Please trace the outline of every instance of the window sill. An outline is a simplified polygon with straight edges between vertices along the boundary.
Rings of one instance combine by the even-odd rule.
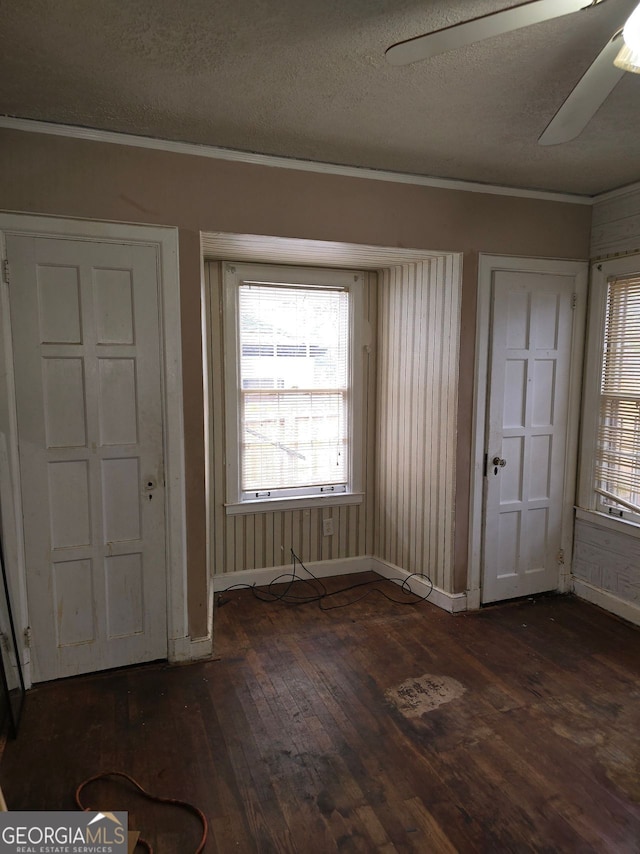
[[[243,515],[286,510],[300,510],[340,505],[350,505],[361,504],[364,500],[364,492],[352,492],[335,495],[290,497],[265,500],[249,501],[238,503],[229,503],[224,505],[226,515]]]
[[[640,539],[640,524],[632,520],[616,518],[600,512],[576,507],[576,519],[584,521],[600,527],[620,532],[632,537]]]

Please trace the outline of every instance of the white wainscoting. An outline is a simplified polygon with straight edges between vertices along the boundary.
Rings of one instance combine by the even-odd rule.
[[[601,520],[597,514],[578,510],[575,529],[575,541],[573,567],[573,586],[575,594],[632,622],[640,625],[640,526],[627,525],[605,517]]]
[[[593,207],[591,242],[591,259],[597,259],[616,254],[626,254],[640,251],[640,184],[597,197]]]

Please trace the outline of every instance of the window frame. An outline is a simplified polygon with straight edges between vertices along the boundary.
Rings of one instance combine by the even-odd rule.
[[[222,262],[222,274],[224,361],[225,448],[226,514],[230,515],[296,508],[361,503],[364,497],[362,490],[362,460],[357,448],[358,440],[363,438],[363,401],[362,388],[363,366],[364,272],[356,270],[227,262]],[[349,371],[347,397],[348,403],[348,458],[346,491],[322,495],[319,487],[296,489],[294,494],[257,498],[243,497],[240,481],[240,395],[239,382],[240,348],[238,298],[239,286],[246,282],[336,288],[343,288],[349,292]]]
[[[583,390],[582,433],[580,448],[580,469],[577,508],[611,520],[614,525],[640,527],[640,514],[619,505],[612,513],[595,488],[596,465],[595,461],[600,414],[600,406],[605,330],[609,284],[612,280],[630,278],[640,275],[640,255],[636,254],[594,263],[592,268],[586,353]]]

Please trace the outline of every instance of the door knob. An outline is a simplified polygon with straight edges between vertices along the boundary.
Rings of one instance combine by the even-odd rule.
[[[492,461],[493,466],[498,466],[502,468],[506,466],[507,462],[506,459],[495,456]]]

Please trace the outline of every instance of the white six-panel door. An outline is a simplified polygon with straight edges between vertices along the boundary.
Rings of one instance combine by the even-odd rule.
[[[487,408],[482,602],[490,602],[557,589],[559,582],[559,570],[563,561],[562,540],[572,348],[574,276],[512,270],[496,270],[493,274],[491,301],[491,337],[488,366],[489,378]]]
[[[33,681],[37,681],[161,658],[167,656],[163,432],[159,333],[157,256],[152,246],[13,235],[7,235],[7,251],[11,272],[10,299],[13,343],[28,607],[32,633]]]

